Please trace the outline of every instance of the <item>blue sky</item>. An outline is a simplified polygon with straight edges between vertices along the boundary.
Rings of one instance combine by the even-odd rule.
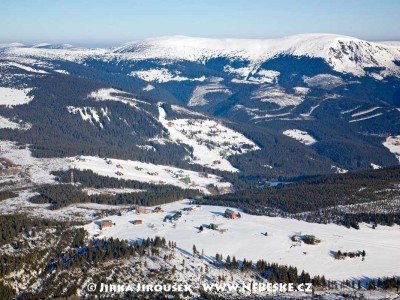
[[[293,34],[314,32],[343,34],[369,40],[400,40],[400,1],[396,0],[255,0],[202,0],[71,0],[0,0],[0,42],[19,42],[26,43],[43,42],[58,43],[62,42],[88,46],[109,46],[149,37],[169,35],[184,35],[205,37],[256,38],[274,38]]]

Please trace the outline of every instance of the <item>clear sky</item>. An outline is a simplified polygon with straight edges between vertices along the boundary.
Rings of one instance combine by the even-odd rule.
[[[204,37],[233,38],[272,38],[301,33],[334,33],[347,35],[369,40],[400,40],[400,0],[246,0],[101,0],[0,0],[0,42],[14,42],[31,43],[42,42],[57,43],[61,42],[89,46],[109,46],[149,37],[169,35],[183,35]]]

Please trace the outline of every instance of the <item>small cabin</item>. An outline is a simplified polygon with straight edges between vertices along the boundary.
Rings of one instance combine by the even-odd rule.
[[[116,175],[121,176],[123,175],[123,173],[119,171],[118,172],[117,170]]]
[[[219,160],[214,160],[213,163],[214,165],[221,164],[221,161]]]
[[[112,165],[113,164],[112,160],[108,160],[107,163],[108,165]]]
[[[169,215],[164,218],[164,222],[169,221],[177,221],[181,216],[182,218],[182,212],[180,211],[177,212],[172,215]]]
[[[209,229],[213,230],[217,230],[218,226],[217,224],[212,223],[211,222],[208,226]]]
[[[122,169],[123,169],[123,166],[120,164],[119,164],[115,167]]]
[[[157,207],[153,209],[153,212],[156,213],[161,213],[165,211],[160,207]]]
[[[134,220],[133,223],[133,225],[142,225],[143,221],[142,223],[142,220]]]
[[[101,220],[100,226],[101,231],[102,229],[112,227],[113,224],[111,220],[104,220],[102,222]]]
[[[233,210],[229,209],[226,209],[225,213],[224,214],[225,217],[230,219],[234,219],[238,218],[237,212],[236,214]]]
[[[167,124],[168,127],[173,127],[174,125],[175,124],[171,121],[170,120]]]

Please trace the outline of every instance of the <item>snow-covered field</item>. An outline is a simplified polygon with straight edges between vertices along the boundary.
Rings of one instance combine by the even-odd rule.
[[[238,77],[231,80],[234,83],[257,84],[268,83],[272,84],[273,83],[277,83],[280,72],[273,70],[257,70],[259,65],[254,65],[250,64],[248,67],[234,68],[232,66],[228,65],[224,67],[224,71]]]
[[[386,148],[388,148],[390,152],[394,153],[396,157],[399,161],[400,163],[400,135],[396,136],[389,136],[383,144]]]
[[[298,129],[291,129],[283,131],[283,134],[296,140],[306,145],[311,145],[317,142],[318,141],[305,131],[302,131]]]
[[[180,75],[180,72],[177,71],[173,73],[167,69],[163,68],[159,69],[153,69],[147,70],[133,71],[129,74],[130,76],[137,77],[146,81],[150,82],[154,82],[163,83],[171,81],[199,81],[201,82],[206,80],[206,77],[204,76],[197,78],[191,78],[185,77]]]
[[[102,158],[90,156],[81,156],[77,158],[70,158],[71,164],[80,170],[90,170],[102,176],[106,176],[128,180],[134,180],[156,184],[169,184],[180,187],[184,189],[199,189],[208,194],[207,185],[213,184],[221,190],[229,191],[231,188],[231,184],[227,182],[222,182],[220,177],[213,175],[207,175],[207,177],[197,172],[185,170],[168,166],[158,165],[136,161],[113,159],[111,159],[112,164],[107,163],[110,159],[106,160]],[[120,175],[116,174],[120,171]]]
[[[43,70],[33,68],[27,65],[22,64],[15,62],[6,62],[5,65],[18,68],[22,70],[30,73],[47,74],[49,73]]]
[[[28,130],[30,129],[32,125],[28,123],[24,123],[21,119],[20,122],[16,122],[4,117],[0,116],[0,128],[15,129],[24,130]]]
[[[84,227],[91,235],[98,234],[101,236],[134,240],[158,235],[177,242],[178,247],[190,253],[194,244],[199,250],[204,249],[206,255],[213,256],[217,253],[234,256],[238,259],[264,259],[268,261],[291,265],[309,272],[314,275],[324,275],[330,279],[361,279],[365,277],[379,277],[397,275],[400,269],[400,262],[398,255],[400,251],[400,230],[399,226],[390,227],[382,226],[373,229],[368,225],[361,225],[360,230],[350,229],[332,224],[324,225],[288,219],[249,215],[241,212],[242,217],[236,220],[226,219],[223,215],[225,208],[214,206],[203,206],[189,212],[183,212],[182,217],[175,222],[163,222],[164,217],[184,208],[190,206],[186,200],[161,206],[165,213],[151,213],[139,215],[132,211],[122,215],[108,217],[116,226],[102,230],[93,222]],[[366,251],[366,256],[364,261],[360,258],[337,260],[332,256],[332,251]],[[312,234],[322,241],[316,245],[310,245],[292,242],[290,237],[296,233],[301,234]],[[199,234],[198,226],[204,227],[211,223],[217,224],[223,232],[206,229]],[[140,218],[144,224],[134,226],[130,222]],[[269,236],[263,235],[267,231]]]
[[[93,99],[99,101],[115,101],[120,102],[134,106],[138,103],[146,104],[150,104],[149,103],[135,99],[132,94],[126,92],[111,88],[103,88],[105,89],[100,89],[96,91],[91,92],[88,96],[88,98]]]
[[[213,93],[224,93],[230,96],[232,92],[225,86],[219,82],[223,79],[219,78],[212,78],[211,80],[210,78],[210,83],[205,85],[197,86],[193,92],[190,99],[189,100],[187,105],[190,106],[201,106],[206,105],[209,101],[204,97],[208,94]]]
[[[316,87],[326,89],[328,90],[344,84],[343,80],[339,77],[328,74],[321,74],[311,77],[306,77],[306,75],[303,79],[306,84],[310,87]]]
[[[282,87],[276,86],[267,87],[262,87],[253,93],[251,99],[258,99],[263,102],[267,102],[274,103],[281,107],[292,106],[296,106],[302,103],[304,99],[304,94],[291,94],[287,93]]]
[[[234,172],[238,172],[226,158],[230,155],[240,154],[260,149],[253,142],[240,133],[226,127],[213,120],[191,119],[181,119],[167,120],[165,110],[159,105],[159,120],[168,131],[171,140],[191,146],[193,149],[193,162],[205,166],[216,169]],[[248,144],[248,148],[242,147]],[[237,151],[240,147],[241,152]],[[237,148],[232,150],[232,147]]]
[[[27,88],[25,89],[17,89],[5,87],[0,87],[0,105],[10,106],[11,107],[17,105],[21,105],[29,103],[33,98],[32,96],[28,96],[28,93],[32,90]]]
[[[25,147],[18,147],[15,143],[8,141],[0,141],[0,156],[9,159],[17,166],[18,174],[7,176],[2,176],[0,179],[0,183],[11,181],[17,182],[23,178],[24,178],[34,185],[52,183],[53,184],[55,177],[49,172],[68,168],[68,163],[66,159],[62,158],[36,158],[31,155],[31,151]]]

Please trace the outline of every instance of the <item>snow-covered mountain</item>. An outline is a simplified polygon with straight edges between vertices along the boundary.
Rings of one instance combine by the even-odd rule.
[[[148,39],[141,41],[126,44],[113,50],[113,53],[125,54],[126,59],[164,59],[198,61],[204,61],[218,57],[247,60],[254,64],[258,64],[272,58],[283,55],[290,55],[298,57],[323,58],[335,71],[362,76],[366,73],[362,70],[367,67],[383,67],[395,74],[400,74],[400,67],[394,63],[400,59],[400,48],[396,46],[374,43],[346,36],[326,34],[302,34],[276,39],[213,39],[178,36]]]
[[[215,39],[180,36],[171,36],[156,38],[151,38],[125,44],[119,47],[108,49],[90,49],[76,48],[68,44],[53,45],[44,43],[27,46],[17,43],[0,45],[4,50],[3,55],[14,57],[26,56],[58,59],[75,61],[95,56],[99,59],[108,60],[114,59],[131,60],[161,59],[166,61],[171,60],[183,60],[199,62],[204,62],[211,59],[223,57],[232,60],[246,60],[254,66],[258,66],[264,62],[275,57],[288,55],[298,57],[320,58],[327,62],[335,71],[360,76],[365,75],[364,68],[380,68],[384,69],[383,75],[393,74],[392,75],[400,76],[400,67],[396,62],[400,60],[400,44],[395,42],[385,42],[375,43],[351,37],[331,34],[302,34],[275,39]]]
[[[257,161],[257,172],[277,176],[296,175],[338,169],[348,170],[392,165],[398,162],[396,154],[389,151],[383,144],[389,138],[397,137],[400,133],[400,42],[371,42],[345,36],[328,34],[304,34],[275,39],[214,39],[177,36],[145,39],[113,48],[79,48],[67,44],[53,45],[44,43],[31,45],[17,44],[0,44],[0,103],[7,105],[0,109],[0,116],[6,119],[4,127],[22,121],[33,126],[23,134],[37,129],[35,123],[41,116],[34,120],[31,111],[24,109],[24,105],[42,107],[38,101],[48,101],[46,97],[76,95],[61,105],[63,110],[70,106],[74,118],[83,114],[84,127],[90,126],[91,130],[101,130],[101,134],[87,137],[98,143],[107,131],[112,143],[117,144],[115,130],[123,130],[125,134],[136,134],[146,141],[154,134],[153,121],[159,131],[163,127],[159,124],[157,102],[182,106],[206,115],[228,119],[234,129],[256,143],[262,150],[242,154],[240,160],[231,155],[232,170],[253,170],[252,161]],[[131,99],[125,100],[124,92],[132,99],[143,99],[132,106],[139,118],[152,117],[144,122],[132,120],[127,127],[125,121],[133,117],[121,107],[110,109],[112,104],[86,103],[88,94],[98,91],[117,90],[122,104],[132,103]],[[118,116],[111,122],[99,112],[107,108],[112,115],[118,109]],[[286,160],[293,153],[301,153],[309,158],[305,160]],[[146,156],[154,156],[153,163],[166,164],[158,152]],[[108,93],[102,101],[114,101],[116,96]],[[124,151],[120,158],[137,158],[142,155],[133,156]],[[177,113],[170,109],[168,113],[173,119]],[[201,161],[201,157],[192,157],[192,161]],[[61,103],[52,98],[58,108]],[[179,155],[186,156],[187,148]],[[69,114],[68,122],[75,122]],[[115,152],[120,152],[121,147],[116,146]],[[131,140],[121,137],[124,143]],[[251,127],[242,127],[242,122]],[[89,155],[97,155],[92,150]],[[57,118],[63,121],[64,115]],[[311,142],[305,143],[305,137]],[[144,147],[154,146],[138,144]]]

